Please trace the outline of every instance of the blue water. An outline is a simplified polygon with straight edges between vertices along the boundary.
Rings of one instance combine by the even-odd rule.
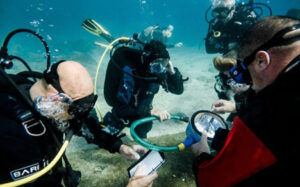
[[[201,50],[204,43],[203,39],[206,34],[208,26],[204,18],[205,11],[210,4],[210,0],[109,0],[105,1],[101,0],[0,0],[0,10],[1,14],[0,19],[0,42],[2,42],[7,34],[11,31],[18,28],[27,28],[35,30],[44,37],[49,45],[53,56],[53,60],[60,60],[57,58],[69,58],[73,51],[88,53],[95,48],[93,42],[100,39],[84,30],[81,26],[82,21],[88,18],[92,18],[96,20],[109,30],[113,36],[132,36],[132,34],[140,31],[150,25],[159,24],[164,25],[171,24],[175,27],[171,42],[183,42],[185,46],[197,47],[201,46]],[[10,48],[13,52],[32,58],[32,54],[40,53],[44,50],[38,41],[24,34],[20,34],[11,41]],[[287,1],[277,0],[262,1],[254,1],[256,2],[264,2],[271,6],[273,10],[273,14],[285,14],[289,8],[293,8],[300,7],[300,0],[291,0]]]

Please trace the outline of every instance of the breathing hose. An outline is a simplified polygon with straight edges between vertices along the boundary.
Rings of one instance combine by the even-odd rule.
[[[130,38],[126,37],[121,37],[119,38],[118,38],[112,42],[107,46],[106,47],[98,63],[94,80],[94,94],[98,93],[97,92],[97,81],[100,68],[105,55],[106,55],[107,51],[113,48],[111,47],[117,42],[121,40],[130,40]],[[103,118],[103,117],[101,113],[99,103],[98,105],[97,101],[95,105],[96,111],[102,122]]]
[[[43,37],[42,37],[37,33],[34,31],[27,29],[18,29],[13,31],[7,35],[0,50],[0,57],[3,58],[8,58],[17,59],[19,60],[28,68],[28,65],[25,65],[26,63],[25,61],[21,59],[14,56],[10,57],[7,53],[7,47],[11,38],[16,34],[19,33],[24,32],[32,34],[38,38],[43,44],[45,48],[46,54],[46,68],[48,69],[50,66],[50,51],[48,46],[46,42]]]
[[[192,140],[187,138],[185,141],[185,142],[178,144],[180,145],[172,146],[161,146],[152,144],[144,140],[138,136],[135,132],[135,128],[140,125],[142,124],[156,120],[160,119],[157,117],[151,116],[153,117],[148,117],[138,120],[134,121],[131,125],[130,130],[131,135],[136,142],[145,147],[152,150],[164,152],[176,152],[181,151],[190,144],[187,142]],[[176,115],[171,115],[170,119],[179,120],[187,122],[189,118],[185,117]]]

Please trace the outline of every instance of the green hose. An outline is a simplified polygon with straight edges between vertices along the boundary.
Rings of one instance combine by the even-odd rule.
[[[145,147],[152,150],[164,152],[177,152],[183,150],[184,148],[183,144],[180,144],[176,146],[172,146],[168,147],[155,145],[148,142],[142,139],[135,133],[134,129],[139,125],[156,120],[160,119],[157,117],[151,116],[153,117],[147,117],[133,122],[130,128],[130,131],[131,135],[136,142]],[[175,115],[171,115],[170,119],[180,120],[183,121],[187,121],[186,117],[179,116]]]

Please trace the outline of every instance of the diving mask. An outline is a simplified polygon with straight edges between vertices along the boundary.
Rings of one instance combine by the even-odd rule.
[[[165,66],[164,65],[168,63],[165,63],[169,61],[167,59],[159,58],[153,61],[149,64],[149,69],[151,74],[155,74],[155,75],[159,74],[166,73],[166,71],[167,71]]]
[[[90,95],[78,100],[72,102],[69,107],[68,112],[68,113],[76,118],[82,118],[86,117],[93,108],[97,100],[97,98],[98,96],[94,94],[90,94]]]
[[[230,74],[234,80],[238,83],[244,84],[248,84],[248,85],[252,83],[252,80],[249,72],[247,66],[251,64],[255,58],[256,53],[261,50],[266,51],[271,48],[276,46],[283,45],[288,45],[297,40],[299,40],[299,35],[296,35],[289,38],[284,37],[287,33],[300,29],[300,24],[296,24],[296,25],[283,29],[279,31],[268,41],[260,46],[249,55],[242,60],[237,60],[237,65],[233,67],[230,71]]]

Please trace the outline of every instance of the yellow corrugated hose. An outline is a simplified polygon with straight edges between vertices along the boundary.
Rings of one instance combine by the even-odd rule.
[[[112,42],[107,46],[106,46],[105,50],[102,55],[98,63],[94,80],[94,94],[97,94],[97,83],[99,71],[103,60],[105,55],[106,55],[107,51],[111,49],[114,44],[120,40],[130,40],[130,38],[126,37],[121,37],[117,39]],[[99,117],[100,117],[101,121],[103,120],[103,116],[102,116],[98,102],[95,105],[96,110]]]

